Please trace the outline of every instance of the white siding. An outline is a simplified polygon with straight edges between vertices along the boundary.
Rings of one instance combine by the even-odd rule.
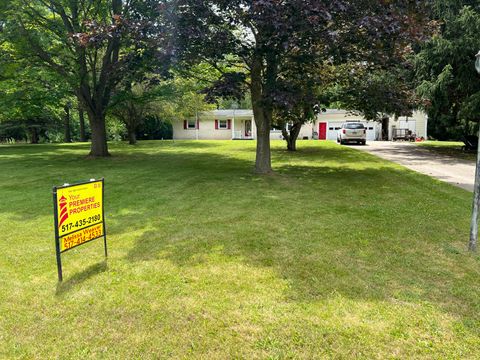
[[[172,121],[173,131],[173,138],[177,140],[230,140],[234,137],[235,133],[240,131],[244,136],[245,132],[245,120],[252,120],[252,135],[254,135],[256,130],[254,122],[251,118],[241,119],[236,118],[234,123],[233,118],[219,117],[216,120],[226,120],[230,119],[232,124],[231,129],[215,129],[215,118],[203,116],[199,118],[199,129],[184,129],[184,120]]]
[[[312,123],[309,123],[302,125],[298,137],[299,140],[307,139],[311,140],[313,135],[313,128],[314,124]],[[270,133],[270,139],[273,140],[283,140],[282,130],[272,130]]]
[[[200,122],[200,126],[198,130],[192,129],[184,129],[183,125],[183,121],[173,121],[173,127],[174,139],[225,140],[235,138],[245,138],[245,120],[252,120],[252,138],[256,138],[256,129],[252,110],[214,110],[216,111],[206,112],[199,115]],[[336,140],[338,128],[344,123],[348,121],[360,121],[368,128],[367,133],[367,140],[372,141],[381,139],[382,125],[378,122],[368,122],[362,116],[356,115],[344,110],[329,109],[325,112],[319,114],[314,122],[303,125],[299,135],[299,139],[307,138],[310,139],[314,138],[314,133],[318,138],[319,128],[319,123],[323,122],[327,123],[327,140]],[[399,128],[403,126],[410,128],[420,137],[426,138],[427,118],[424,112],[416,111],[412,117],[408,118],[408,124],[406,118],[394,119],[394,116],[390,117],[388,131],[389,139],[391,139],[393,126]],[[232,119],[232,129],[215,129],[215,119],[221,120]],[[284,139],[280,130],[270,132],[270,138],[273,140],[279,140]],[[235,121],[233,125],[233,118]]]
[[[413,118],[416,122],[416,133],[417,137],[422,137],[427,138],[427,115],[423,112],[419,111],[415,111],[413,114]]]
[[[428,117],[424,112],[420,111],[415,111],[411,117],[400,117],[397,119],[391,117],[389,123],[389,140],[391,140],[393,133],[392,129],[395,127],[399,129],[406,128],[415,132],[416,136],[419,137],[427,138],[427,127]]]

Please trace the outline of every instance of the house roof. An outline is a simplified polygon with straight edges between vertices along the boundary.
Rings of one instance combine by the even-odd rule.
[[[251,117],[253,116],[253,110],[249,109],[224,109],[218,110],[207,111],[201,114],[208,116],[229,117],[233,117],[234,115],[238,117],[246,116]],[[319,114],[319,115],[344,114],[346,115],[351,113],[349,111],[341,109],[326,109],[326,111]]]
[[[247,109],[227,109],[223,110],[215,110],[202,113],[202,115],[220,117],[244,117],[242,116],[248,117],[252,117],[253,115],[253,110]]]
[[[253,117],[253,110],[249,109],[224,109],[220,110],[215,110],[202,112],[202,116],[221,117]],[[346,115],[350,113],[346,110],[340,109],[326,109],[326,111],[319,114],[320,116],[325,115],[337,114],[339,115],[344,114]]]
[[[323,111],[318,115],[333,114],[348,114],[349,112],[349,111],[341,109],[326,109],[326,110],[324,113]]]

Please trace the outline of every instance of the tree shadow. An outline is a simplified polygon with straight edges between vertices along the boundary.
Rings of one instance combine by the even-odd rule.
[[[219,252],[227,258],[238,259],[252,266],[270,268],[290,285],[285,297],[291,301],[307,302],[315,301],[335,294],[365,300],[431,302],[445,310],[466,317],[471,315],[471,309],[477,306],[478,291],[463,292],[452,302],[451,288],[464,289],[467,285],[458,272],[473,275],[472,270],[478,267],[478,258],[469,256],[458,242],[468,237],[468,211],[464,192],[422,175],[393,166],[381,166],[384,162],[371,156],[347,152],[345,157],[360,155],[363,160],[372,162],[372,167],[319,166],[300,166],[293,164],[278,166],[276,176],[261,179],[259,183],[231,178],[231,187],[249,195],[241,198],[229,197],[214,188],[193,187],[193,193],[203,190],[192,208],[184,210],[185,218],[177,219],[176,207],[166,206],[163,212],[172,218],[168,221],[162,218],[149,224],[149,229],[138,237],[126,257],[133,262],[166,259],[181,267],[192,267],[208,261],[210,255]],[[326,150],[326,160],[339,153],[336,148]],[[302,153],[299,158],[308,157],[317,151],[313,150]],[[439,206],[438,198],[443,199],[449,206]]]
[[[183,182],[178,176],[191,176],[192,171],[205,174],[231,175],[230,172],[251,174],[253,166],[248,160],[236,159],[225,153],[206,153],[199,150],[215,147],[215,143],[196,141],[187,142],[175,141],[145,141],[137,148],[129,148],[129,144],[122,144],[112,147],[113,151],[121,149],[118,154],[108,158],[90,159],[82,150],[87,148],[84,144],[80,146],[42,144],[40,149],[33,145],[11,145],[9,154],[0,152],[0,184],[5,198],[10,197],[18,206],[10,206],[0,203],[0,213],[6,213],[12,221],[21,221],[28,217],[31,221],[52,214],[52,186],[84,181],[91,178],[106,178],[105,195],[115,197],[119,193],[130,195],[131,184],[137,180],[136,186],[142,186],[141,182],[149,182],[158,177],[168,180]],[[25,198],[36,199],[36,202],[27,202]],[[116,203],[106,211],[112,212]],[[123,147],[132,151],[124,151]]]
[[[0,160],[9,168],[0,177],[5,198],[19,206],[0,205],[0,213],[6,213],[12,221],[33,220],[41,216],[51,216],[51,185],[73,179],[106,177],[106,218],[109,235],[117,236],[135,231],[143,232],[125,257],[133,263],[163,258],[181,267],[190,267],[207,262],[212,252],[256,267],[272,269],[277,276],[290,284],[284,296],[290,301],[313,302],[338,293],[346,297],[372,300],[428,301],[466,318],[469,309],[478,307],[479,287],[475,275],[479,259],[467,255],[457,243],[468,236],[468,216],[470,196],[463,191],[388,163],[370,154],[338,146],[300,148],[298,152],[291,153],[275,146],[272,154],[276,175],[267,177],[253,175],[254,146],[240,151],[235,147],[236,156],[224,151],[197,151],[216,147],[214,143],[192,142],[178,142],[179,151],[169,144],[152,149],[153,144],[146,144],[125,155],[94,161],[79,159],[78,152],[53,154],[34,160]],[[76,285],[105,270],[97,264],[58,285],[57,294],[64,294]],[[36,203],[21,204],[26,196],[39,199]],[[464,276],[472,279],[472,291],[464,291],[468,284]],[[451,288],[462,290],[453,302]],[[31,180],[32,169],[44,171]],[[17,175],[10,178],[8,171]],[[449,206],[439,204],[439,199]]]

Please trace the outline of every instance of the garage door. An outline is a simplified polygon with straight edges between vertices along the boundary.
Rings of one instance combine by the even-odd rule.
[[[329,122],[328,124],[327,139],[336,141],[337,139],[337,134],[341,127],[343,123],[335,122]]]
[[[365,127],[366,129],[367,141],[374,141],[378,138],[377,135],[377,128],[380,128],[380,125],[375,123],[376,122],[361,122]],[[328,124],[327,139],[330,140],[336,140],[337,138],[338,130],[340,130],[342,125],[345,123],[343,122],[329,122]]]
[[[367,141],[375,141],[377,137],[376,136],[376,125],[377,124],[368,122],[369,123],[364,123],[364,127],[365,126],[367,130],[366,133],[367,137]]]

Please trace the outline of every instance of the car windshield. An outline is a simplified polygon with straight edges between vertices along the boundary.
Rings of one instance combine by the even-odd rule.
[[[349,124],[345,124],[345,128],[348,129],[364,129],[364,125],[360,123],[347,123]]]

